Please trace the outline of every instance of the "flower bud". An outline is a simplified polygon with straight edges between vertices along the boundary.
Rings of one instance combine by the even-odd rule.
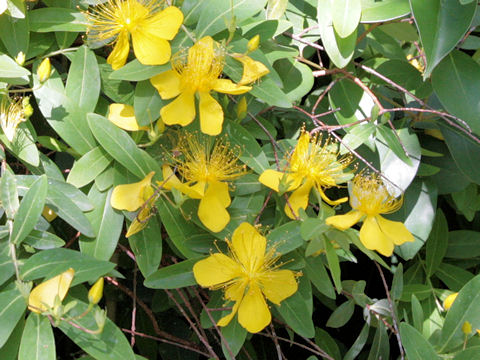
[[[23,66],[24,62],[25,64],[25,58],[26,60],[25,54],[21,51],[20,51],[15,58],[15,61],[18,65]]]
[[[96,323],[98,327],[98,331],[100,334],[103,330],[106,320],[106,313],[104,310],[97,308],[97,309],[94,314],[94,316]]]
[[[247,48],[248,52],[252,52],[256,50],[258,48],[260,40],[260,36],[257,34],[248,41]]]
[[[34,111],[29,101],[30,97],[28,96],[27,96],[22,99],[22,105],[25,119],[27,119],[32,116],[32,115]]]
[[[466,321],[465,321],[462,326],[462,331],[465,335],[469,335],[472,331],[472,326],[470,322]]]
[[[88,297],[89,303],[93,304],[94,305],[98,303],[101,299],[103,295],[104,279],[103,277],[100,277],[90,289],[88,293]]]
[[[247,113],[247,102],[245,96],[243,96],[239,101],[237,105],[236,110],[237,118],[240,120],[244,119]]]
[[[453,303],[458,295],[458,292],[457,292],[450,295],[444,300],[443,305],[445,310],[449,310],[453,304]]]
[[[37,75],[40,82],[41,83],[42,83],[49,79],[49,78],[51,74],[51,65],[50,60],[49,58],[45,58],[41,63],[38,68],[37,71]]]

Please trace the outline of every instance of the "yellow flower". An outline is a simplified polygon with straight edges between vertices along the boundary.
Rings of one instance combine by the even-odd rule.
[[[232,54],[233,58],[243,64],[243,72],[241,80],[238,83],[238,85],[244,85],[252,83],[259,79],[261,77],[269,73],[268,69],[263,63],[254,60],[247,55],[235,53],[236,54]]]
[[[171,54],[171,48],[168,40],[172,40],[177,33],[183,21],[183,13],[176,7],[170,6],[162,10],[158,9],[162,2],[154,0],[108,0],[104,3],[98,5],[91,11],[86,14],[89,21],[88,34],[91,40],[97,42],[109,41],[115,44],[114,48],[107,60],[114,70],[124,66],[130,50],[129,39],[131,35],[135,55],[142,65],[160,65],[169,61]]]
[[[25,122],[26,120],[21,98],[16,99],[12,100],[5,96],[0,103],[0,125],[5,135],[10,142],[13,141],[18,126],[21,122]]]
[[[196,116],[195,99],[195,93],[199,95],[199,114],[201,131],[206,134],[214,136],[221,132],[224,115],[221,105],[210,94],[211,89],[217,92],[237,95],[249,91],[251,87],[238,85],[227,79],[219,79],[223,69],[225,60],[225,50],[218,45],[211,37],[207,36],[199,40],[188,50],[188,54],[182,52],[173,56],[171,61],[173,69],[154,76],[151,80],[152,85],[157,89],[162,99],[175,99],[160,110],[163,122],[167,125],[179,124],[185,126],[191,123]]]
[[[343,182],[347,181],[351,174],[343,171],[353,160],[352,156],[348,155],[338,158],[338,146],[329,139],[322,145],[322,138],[315,136],[311,138],[308,132],[303,132],[298,141],[297,145],[288,160],[289,164],[285,172],[282,172],[270,169],[264,171],[259,178],[260,182],[278,192],[281,190],[280,184],[287,186],[286,191],[293,191],[292,195],[288,198],[289,203],[285,207],[285,212],[290,218],[295,219],[298,215],[298,209],[306,209],[311,189],[315,187],[325,202],[331,205],[336,205],[347,201],[347,197],[332,201],[324,194],[324,189],[335,186]]]
[[[149,130],[149,127],[145,126],[139,126],[135,117],[134,107],[124,104],[114,103],[109,105],[108,119],[117,126],[123,129],[128,131]]]
[[[114,188],[111,198],[111,205],[113,208],[121,210],[134,211],[138,210],[154,193],[154,189],[151,185],[152,176],[156,173],[152,171],[140,182],[129,184],[119,185]]]
[[[404,197],[396,198],[390,194],[382,179],[376,174],[362,173],[355,176],[351,190],[350,197],[350,204],[353,209],[346,214],[333,216],[326,219],[326,224],[332,225],[341,230],[349,228],[358,222],[363,218],[363,224],[360,231],[360,240],[367,249],[374,250],[385,256],[391,256],[394,249],[394,245],[400,245],[406,242],[414,242],[414,237],[407,229],[403,223],[386,219],[379,214],[386,214],[396,212],[402,205]]]
[[[40,64],[37,69],[37,74],[39,82],[42,83],[49,79],[51,74],[51,63],[49,58],[45,58]]]
[[[170,166],[164,164],[163,168],[164,188],[169,189],[174,188],[194,199],[200,199],[198,214],[200,220],[211,232],[218,232],[225,228],[230,220],[230,216],[226,209],[230,205],[231,201],[227,182],[245,174],[245,169],[243,165],[238,164],[238,155],[226,144],[220,139],[216,140],[212,149],[209,140],[193,135],[186,134],[179,139],[177,151],[183,154],[183,158],[173,158],[179,172],[187,183],[182,183],[174,174]]]
[[[449,310],[453,304],[455,300],[458,295],[458,292],[450,294],[445,300],[444,299],[443,306],[445,310]]]
[[[55,304],[55,298],[58,297],[61,302],[65,297],[68,291],[74,276],[75,272],[73,268],[69,268],[68,270],[36,286],[30,293],[28,301],[28,307],[32,312],[41,313],[53,308]]]
[[[282,301],[295,293],[298,288],[295,273],[290,270],[278,270],[274,263],[276,262],[275,249],[266,250],[266,238],[258,233],[254,227],[247,223],[243,223],[234,231],[231,242],[227,241],[230,251],[228,256],[222,253],[214,253],[207,258],[196,263],[192,269],[197,283],[204,287],[208,287],[214,289],[225,288],[225,299],[235,302],[231,313],[219,320],[218,326],[227,326],[238,311],[238,322],[248,331],[252,333],[259,332],[271,322],[271,315],[265,298],[277,305]]]

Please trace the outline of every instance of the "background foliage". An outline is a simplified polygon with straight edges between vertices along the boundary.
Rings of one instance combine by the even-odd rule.
[[[237,112],[240,96],[217,95],[225,114],[223,133],[241,149],[241,160],[250,171],[234,183],[230,208],[231,222],[219,234],[208,231],[196,217],[197,200],[185,200],[167,192],[156,202],[156,212],[144,230],[126,239],[123,224],[129,225],[136,214],[112,209],[110,199],[114,186],[140,181],[152,170],[161,178],[161,166],[175,130],[169,126],[152,146],[142,147],[149,140],[145,131],[129,133],[106,120],[109,103],[132,104],[139,125],[151,126],[165,103],[148,80],[171,66],[144,66],[132,56],[127,64],[114,72],[106,59],[112,48],[88,43],[85,10],[97,1],[51,0],[32,1],[0,0],[8,8],[0,17],[0,88],[4,94],[29,96],[34,115],[19,125],[13,142],[1,133],[2,152],[0,251],[0,354],[2,359],[128,359],[225,358],[258,359],[296,357],[338,359],[436,358],[471,359],[479,357],[480,341],[474,329],[480,328],[480,278],[476,276],[480,253],[479,193],[480,125],[478,111],[480,104],[480,40],[477,30],[480,20],[477,1],[469,0],[234,0],[172,1],[184,13],[184,25],[172,43],[172,53],[192,45],[192,39],[209,35],[220,41],[232,36],[227,49],[244,53],[248,39],[260,34],[260,47],[250,55],[271,70],[246,95],[248,114]],[[310,207],[295,221],[283,214],[284,198],[258,183],[258,175],[289,155],[305,123],[306,129],[327,132],[341,143],[341,151],[354,153],[358,168],[374,168],[404,191],[404,206],[388,218],[404,222],[416,241],[399,246],[390,259],[364,248],[358,239],[358,230],[340,231],[325,226],[325,218],[335,211],[312,195]],[[220,330],[211,323],[222,315],[223,294],[197,287],[192,271],[193,264],[216,248],[214,243],[230,237],[233,230],[243,221],[262,225],[269,244],[277,243],[284,267],[302,272],[298,292],[271,309],[275,321],[260,334],[250,335],[235,320]],[[107,277],[103,303],[110,316],[101,335],[92,335],[65,322],[53,328],[47,318],[27,311],[28,285],[57,275],[71,267],[77,272],[67,299],[76,299],[78,314],[85,306],[87,288],[101,276]],[[36,71],[44,57],[52,61],[52,74],[42,85]],[[241,65],[229,58],[223,73],[237,82],[241,76]],[[441,303],[450,293],[460,291],[458,298],[447,313]],[[82,319],[82,326],[94,329],[96,321],[89,315]],[[331,189],[334,196],[347,195],[347,188]],[[461,329],[467,320],[474,330],[467,334]],[[350,208],[345,203],[336,212],[346,212]],[[22,51],[27,61],[15,60]],[[195,121],[186,131],[199,129]]]

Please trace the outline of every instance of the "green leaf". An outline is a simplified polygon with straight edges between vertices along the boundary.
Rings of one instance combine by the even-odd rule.
[[[362,5],[360,0],[334,0],[331,5],[331,14],[332,18],[333,26],[336,32],[341,38],[345,38],[352,34],[356,29],[360,20],[362,9]]]
[[[148,80],[154,76],[165,71],[170,69],[171,67],[170,63],[164,65],[156,66],[144,65],[140,63],[137,59],[135,59],[119,69],[112,72],[109,79],[115,80],[138,81]]]
[[[231,8],[231,2],[222,0],[210,0],[208,1],[204,1],[201,8],[198,22],[195,31],[197,38],[201,38],[207,35],[214,35],[226,28],[226,22],[230,22],[233,14],[237,23],[241,23],[243,20],[248,19],[265,8],[266,0],[233,0],[233,8]]]
[[[330,316],[327,321],[326,326],[333,328],[339,328],[345,325],[350,319],[353,314],[355,307],[354,301],[350,299],[345,302],[336,308]]]
[[[334,299],[336,296],[335,291],[330,278],[320,257],[307,257],[305,263],[305,269],[304,267],[305,274],[316,288],[323,294],[329,298]]]
[[[423,336],[419,331],[410,325],[404,322],[400,323],[400,336],[407,356],[409,360],[440,359],[430,343]]]
[[[447,250],[448,242],[448,226],[446,218],[441,209],[437,209],[437,211],[432,229],[432,230],[427,241],[426,250],[426,272],[427,276],[431,276],[438,268],[442,262]]]
[[[467,259],[478,256],[480,255],[480,250],[478,246],[480,239],[480,232],[473,231],[469,230],[456,230],[448,233],[448,245],[445,256],[450,258],[461,259]]]
[[[394,301],[400,298],[402,294],[403,290],[403,267],[402,263],[399,263],[399,264],[395,270],[395,271],[390,292],[391,292],[391,296],[393,301]]]
[[[161,268],[148,276],[144,281],[144,285],[149,288],[160,289],[172,289],[195,285],[197,284],[193,274],[193,265],[203,258],[197,258],[186,260],[179,263]]]
[[[97,178],[108,166],[112,161],[112,159],[104,149],[100,147],[95,147],[84,155],[74,163],[72,168],[67,178],[67,182],[79,188],[81,188]]]
[[[27,319],[23,333],[19,351],[19,355],[18,360],[29,360],[33,359],[40,360],[56,360],[56,354],[55,341],[50,322],[47,317],[32,312]]]
[[[308,299],[305,299],[300,290],[301,284],[299,284],[299,290],[291,296],[282,301],[280,305],[274,305],[276,310],[277,310],[288,325],[298,334],[303,337],[312,338],[315,334],[315,330],[310,309],[307,303]],[[311,289],[310,291],[310,300],[311,298]],[[305,280],[300,280],[301,282]]]
[[[149,125],[155,121],[160,117],[160,109],[166,104],[161,98],[157,91],[151,84],[149,80],[146,80],[138,83],[135,89],[134,102],[135,116],[137,123],[141,126]]]
[[[329,268],[337,293],[339,293],[342,291],[341,276],[341,271],[338,256],[329,239],[325,238],[325,250]]]
[[[292,104],[290,98],[281,90],[276,82],[269,78],[262,78],[259,84],[253,86],[249,93],[250,94],[264,101],[269,105],[284,108],[291,108]]]
[[[0,352],[2,355],[2,360],[18,360],[18,352],[22,335],[23,330],[24,328],[25,322],[22,318],[17,324],[5,344],[0,348]]]
[[[158,231],[162,227],[158,216],[153,216],[148,222],[147,226],[140,232],[129,237],[128,239],[130,247],[135,255],[136,262],[144,278],[148,276],[158,269],[162,256],[162,242],[158,235]]]
[[[47,194],[47,190],[48,184],[46,175],[42,175],[34,182],[28,192],[24,195],[14,219],[13,228],[10,237],[10,242],[14,244],[19,245],[34,228],[38,221],[43,210]]]
[[[7,55],[3,54],[0,54],[0,78],[21,78],[30,75],[30,71],[24,68],[19,65],[11,58]]]
[[[288,0],[268,0],[268,3],[266,13],[266,18],[270,20],[275,19],[280,19],[285,12],[286,9],[288,4]]]
[[[352,346],[351,347],[345,355],[343,359],[344,360],[353,360],[357,358],[357,355],[359,355],[365,344],[368,338],[370,326],[366,323],[363,327],[359,335]]]
[[[453,291],[458,291],[469,281],[475,276],[472,273],[459,267],[445,263],[442,263],[435,273],[436,276],[445,283],[447,287]]]
[[[15,272],[15,270],[11,257],[5,254],[0,254],[0,285],[3,285]]]
[[[427,62],[424,74],[424,79],[428,78],[433,70],[440,62],[455,46],[463,37],[469,28],[475,13],[476,5],[475,1],[469,4],[463,5],[456,1],[451,1],[445,2],[441,0],[410,0],[411,7],[423,46]]]
[[[78,109],[86,113],[94,111],[97,103],[100,92],[100,74],[95,54],[85,46],[80,46],[70,59],[72,60],[65,88],[66,96],[74,100]]]
[[[87,23],[84,14],[74,9],[49,7],[47,8],[40,8],[30,11],[29,12],[29,20],[30,30],[36,32],[51,32],[56,31],[79,32],[85,32]]]
[[[275,228],[269,233],[267,237],[268,244],[268,248],[275,247],[276,252],[280,254],[285,254],[292,251],[305,244],[300,234],[300,227],[298,221],[292,221]]]
[[[107,192],[99,192],[95,186],[92,186],[88,194],[89,198],[94,205],[94,210],[86,214],[87,219],[89,220],[96,234],[95,239],[88,239],[81,236],[79,244],[82,253],[93,256],[94,258],[102,260],[109,260],[113,254],[115,250],[122,230],[123,216],[121,212],[113,209],[110,203],[111,196],[113,189]]]
[[[367,360],[389,359],[389,355],[390,351],[388,335],[385,326],[382,321],[378,321],[378,326],[374,338],[373,343]]]
[[[33,248],[41,250],[45,250],[49,249],[62,247],[66,243],[62,239],[55,235],[51,233],[44,231],[32,230],[28,236],[24,239],[23,243],[33,247]]]
[[[228,134],[228,138],[232,145],[236,145],[240,147],[241,154],[240,159],[243,162],[257,173],[260,174],[269,167],[267,158],[257,141],[251,134],[240,125],[230,122],[226,122],[224,125],[223,133]]]
[[[222,350],[224,355],[226,359],[234,359],[241,349],[245,341],[247,334],[247,330],[242,327],[239,322],[234,320],[229,323],[226,327],[222,327],[221,330],[223,336],[222,339]],[[228,343],[228,349],[226,348]],[[233,357],[230,355],[232,353]]]
[[[480,346],[473,346],[457,353],[456,354],[453,360],[480,360]]]
[[[423,331],[424,313],[421,305],[415,294],[412,294],[411,302],[412,310],[412,315],[414,327],[420,332],[422,332]]]
[[[410,6],[408,0],[385,0],[381,1],[375,0],[361,0],[362,6],[362,10],[361,23],[372,23],[383,22],[391,20],[402,17],[410,13]]]
[[[352,123],[369,117],[374,106],[373,100],[358,86],[348,79],[343,79],[338,81],[328,93],[329,101],[331,108],[335,109],[339,108],[340,110],[335,112],[335,117],[340,125],[344,125]]]
[[[314,84],[314,77],[311,68],[304,64],[296,60],[288,58],[284,58],[277,61],[274,66],[284,83],[283,90],[288,98],[293,102],[296,101],[300,101],[312,88]],[[271,95],[274,96],[273,92]]]
[[[75,269],[75,274],[72,286],[87,281],[95,281],[100,277],[113,270],[116,264],[109,262],[96,259],[92,257],[73,250],[62,248],[57,249],[45,250],[35,254],[26,260],[20,270],[21,278],[25,281],[35,280],[41,278],[49,278],[59,274],[65,271],[71,267]]]
[[[81,329],[76,328],[64,321],[60,322],[59,329],[81,348],[87,353],[97,360],[135,360],[135,356],[129,342],[119,327],[106,316],[105,326],[100,334],[91,334]],[[71,321],[84,328],[96,331],[97,327],[94,316],[94,311],[90,311],[87,315],[79,319]],[[77,299],[73,299],[77,301],[77,305],[71,312],[71,316],[77,316],[81,314],[87,309],[87,304]]]
[[[116,160],[139,178],[144,178],[150,171],[154,171],[158,174],[161,173],[159,164],[154,160],[145,152],[139,149],[130,136],[124,131],[109,121],[105,117],[95,114],[88,114],[87,117],[92,132],[97,140],[108,153]]]
[[[17,183],[15,177],[9,169],[5,167],[5,169],[0,180],[0,188],[1,200],[2,208],[4,209],[8,219],[13,219],[15,214],[18,210],[19,204],[17,189]]]
[[[0,292],[0,322],[3,326],[0,326],[0,348],[4,345],[7,340],[14,329],[17,323],[23,314],[25,310],[27,305],[25,300],[21,293],[15,288],[11,290]]]
[[[0,34],[8,34],[8,36],[2,36],[1,39],[7,49],[9,54],[13,57],[16,57],[22,51],[26,56],[29,46],[29,28],[27,19],[14,18],[4,13],[3,16],[0,16]]]

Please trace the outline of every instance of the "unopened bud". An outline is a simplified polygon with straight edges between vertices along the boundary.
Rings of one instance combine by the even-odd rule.
[[[106,313],[104,310],[97,308],[95,311],[94,316],[96,323],[98,327],[99,332],[102,332],[105,324],[106,318]]]
[[[453,304],[455,300],[458,295],[458,292],[457,292],[450,295],[444,300],[443,305],[443,306],[445,310],[449,310]]]
[[[26,59],[25,54],[21,51],[20,51],[15,58],[15,60],[18,65],[23,66],[23,63],[24,65]]]
[[[260,36],[257,34],[248,41],[247,48],[248,52],[252,52],[256,50],[258,48],[260,40]]]
[[[470,323],[467,321],[465,321],[462,326],[462,331],[465,335],[469,335],[472,331],[472,327],[471,323]]]
[[[41,83],[42,83],[49,79],[49,78],[51,74],[51,65],[50,60],[49,58],[45,58],[41,63],[38,68],[37,71],[37,75],[40,82]]]
[[[104,279],[103,277],[100,277],[90,289],[88,293],[88,297],[89,303],[93,304],[94,305],[98,303],[101,299],[103,295]]]
[[[30,97],[27,96],[22,99],[22,105],[25,119],[27,119],[32,116],[32,115],[34,111],[29,101]]]
[[[247,103],[246,98],[244,95],[239,101],[237,105],[236,111],[237,117],[240,120],[244,119],[247,113]]]

